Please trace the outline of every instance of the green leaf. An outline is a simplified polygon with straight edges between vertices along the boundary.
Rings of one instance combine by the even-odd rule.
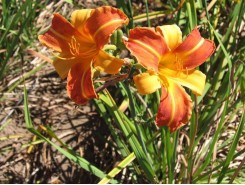
[[[132,153],[122,161],[112,170],[106,175],[107,176],[103,178],[98,184],[106,184],[114,177],[129,164],[135,159],[135,157],[134,153]]]
[[[244,128],[245,120],[244,111],[238,127],[236,132],[234,136],[234,138],[228,153],[226,159],[223,164],[223,167],[220,173],[219,172],[219,177],[217,181],[217,183],[221,183],[227,172],[230,162],[231,162],[235,152],[238,142],[240,138],[240,136]]]
[[[125,122],[125,118],[123,113],[119,111],[117,106],[113,99],[107,90],[105,90],[103,94],[100,94],[100,98],[104,103],[107,108],[108,112],[109,112],[116,122],[120,127],[125,136],[129,142],[130,145],[135,154],[136,157],[143,170],[144,171],[146,176],[151,182],[155,182],[156,178],[155,173],[149,161],[148,162],[148,158],[144,152],[139,142],[129,124],[129,120]]]

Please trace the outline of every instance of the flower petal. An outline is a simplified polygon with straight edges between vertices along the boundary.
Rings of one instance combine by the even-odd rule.
[[[40,42],[56,51],[64,53],[70,53],[70,50],[69,43],[73,35],[79,35],[78,31],[67,21],[64,17],[57,13],[56,13],[52,16],[54,16],[52,20],[52,24],[48,31],[42,35],[39,35],[38,39],[39,37]]]
[[[124,62],[124,61],[118,58],[112,56],[105,52],[106,51],[101,50],[100,51],[96,58],[95,57],[94,67],[98,70],[102,72],[105,72],[109,74],[115,74],[119,72]]]
[[[168,49],[166,44],[162,36],[154,31],[152,28],[136,28],[131,30],[130,31],[129,37],[128,41],[125,41],[125,45],[136,58],[139,63],[146,68],[150,70],[158,71],[158,64],[163,53],[167,52]]]
[[[84,26],[87,20],[90,16],[91,15],[92,9],[84,9],[80,10],[76,10],[72,12],[71,19],[71,23],[80,33],[84,32]]]
[[[172,80],[174,82],[179,84],[180,85],[190,88],[195,94],[200,96],[202,93],[204,89],[206,77],[203,73],[197,70],[183,71],[177,71],[166,68],[160,68],[159,71],[159,75],[167,78]]]
[[[212,55],[215,50],[215,46],[213,41],[206,39],[202,38],[197,28],[195,28],[187,37],[174,51],[179,59],[182,61],[184,70],[185,69],[194,69],[194,68],[199,66],[200,65]]]
[[[61,53],[69,58],[72,56],[84,55],[84,57],[90,57],[94,56],[98,52],[95,44],[91,38],[88,35],[82,34],[68,22],[65,18],[60,15],[56,13],[53,18],[51,27],[50,28],[47,32],[42,35],[39,35],[38,39],[39,37],[40,42],[56,51]]]
[[[149,71],[145,73],[142,73],[133,77],[134,82],[139,93],[142,95],[150,94],[154,92],[158,89],[161,88],[161,84],[159,80],[157,75],[153,72],[151,71]]]
[[[181,44],[182,40],[182,33],[179,27],[175,24],[171,25],[157,26],[156,31],[160,33],[163,36],[170,51],[172,51]]]
[[[92,61],[92,57],[89,58],[89,57],[84,58],[80,56],[81,57],[70,57],[70,59],[68,55],[68,57],[60,55],[60,56],[57,57],[53,62],[54,63],[52,63],[55,68],[56,71],[62,79],[66,78],[68,74],[68,73],[72,66],[78,63],[83,62],[90,62]]]
[[[162,92],[161,99],[156,119],[157,125],[158,126],[168,126],[171,132],[172,132],[179,128],[185,124],[187,123],[190,118],[192,109],[192,104],[191,100],[189,96],[185,91],[184,88],[168,79],[168,86],[162,88]]]
[[[68,95],[75,103],[80,104],[84,104],[89,100],[93,98],[98,98],[98,97],[94,89],[92,79],[92,73],[91,71],[92,69],[90,65],[90,62],[82,62],[84,63],[80,63],[73,65],[71,69],[68,74],[67,83],[67,91]]]
[[[105,7],[101,7],[94,9],[91,13],[91,15],[87,20],[85,25],[88,30],[90,34],[94,39],[97,46],[97,48],[101,49],[108,41],[111,34],[117,29],[128,23],[128,19],[126,15],[120,10],[119,9],[108,6],[103,6]]]

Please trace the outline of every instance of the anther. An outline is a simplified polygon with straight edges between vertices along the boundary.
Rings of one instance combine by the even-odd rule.
[[[75,37],[73,35],[69,44],[68,42],[68,44],[70,48],[70,53],[75,56],[79,55],[80,44],[77,42]]]

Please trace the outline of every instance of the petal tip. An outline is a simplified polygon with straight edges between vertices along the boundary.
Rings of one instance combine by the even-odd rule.
[[[169,89],[163,88],[162,89],[162,94],[158,112],[157,114],[156,121],[158,127],[164,126],[168,126],[168,127],[172,133],[184,125],[187,124],[191,116],[192,112],[192,102],[190,96],[185,92],[184,88],[178,85],[171,82],[169,83],[170,87],[167,88]]]
[[[85,65],[78,63],[71,68],[68,74],[67,81],[67,93],[70,98],[76,103],[79,104],[83,104],[87,103],[90,99],[97,98],[98,98],[98,96],[94,89],[92,78],[91,66],[87,64],[88,65]]]
[[[133,79],[136,87],[139,93],[142,95],[150,94],[154,92],[158,89],[161,88],[161,84],[159,80],[157,75],[152,72],[145,72],[147,73],[142,73],[134,76]]]
[[[104,6],[97,8],[92,11],[90,16],[86,22],[85,26],[88,31],[88,33],[92,36],[95,41],[97,46],[99,49],[103,47],[109,40],[109,38],[113,32],[121,27],[129,21],[126,15],[126,14],[119,9],[109,6]]]

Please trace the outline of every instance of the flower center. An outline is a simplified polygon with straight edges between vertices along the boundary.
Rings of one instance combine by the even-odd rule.
[[[174,65],[176,69],[174,70],[179,71],[183,71],[183,60],[182,62],[181,58],[178,57],[176,53],[175,55],[174,53],[175,57]]]
[[[186,67],[184,68],[183,62],[181,58],[176,55],[178,54],[175,54],[175,64],[174,64],[176,69],[175,69],[177,72],[177,77],[178,75],[179,77],[181,72],[187,76],[185,78],[189,77],[188,76],[188,68]]]

